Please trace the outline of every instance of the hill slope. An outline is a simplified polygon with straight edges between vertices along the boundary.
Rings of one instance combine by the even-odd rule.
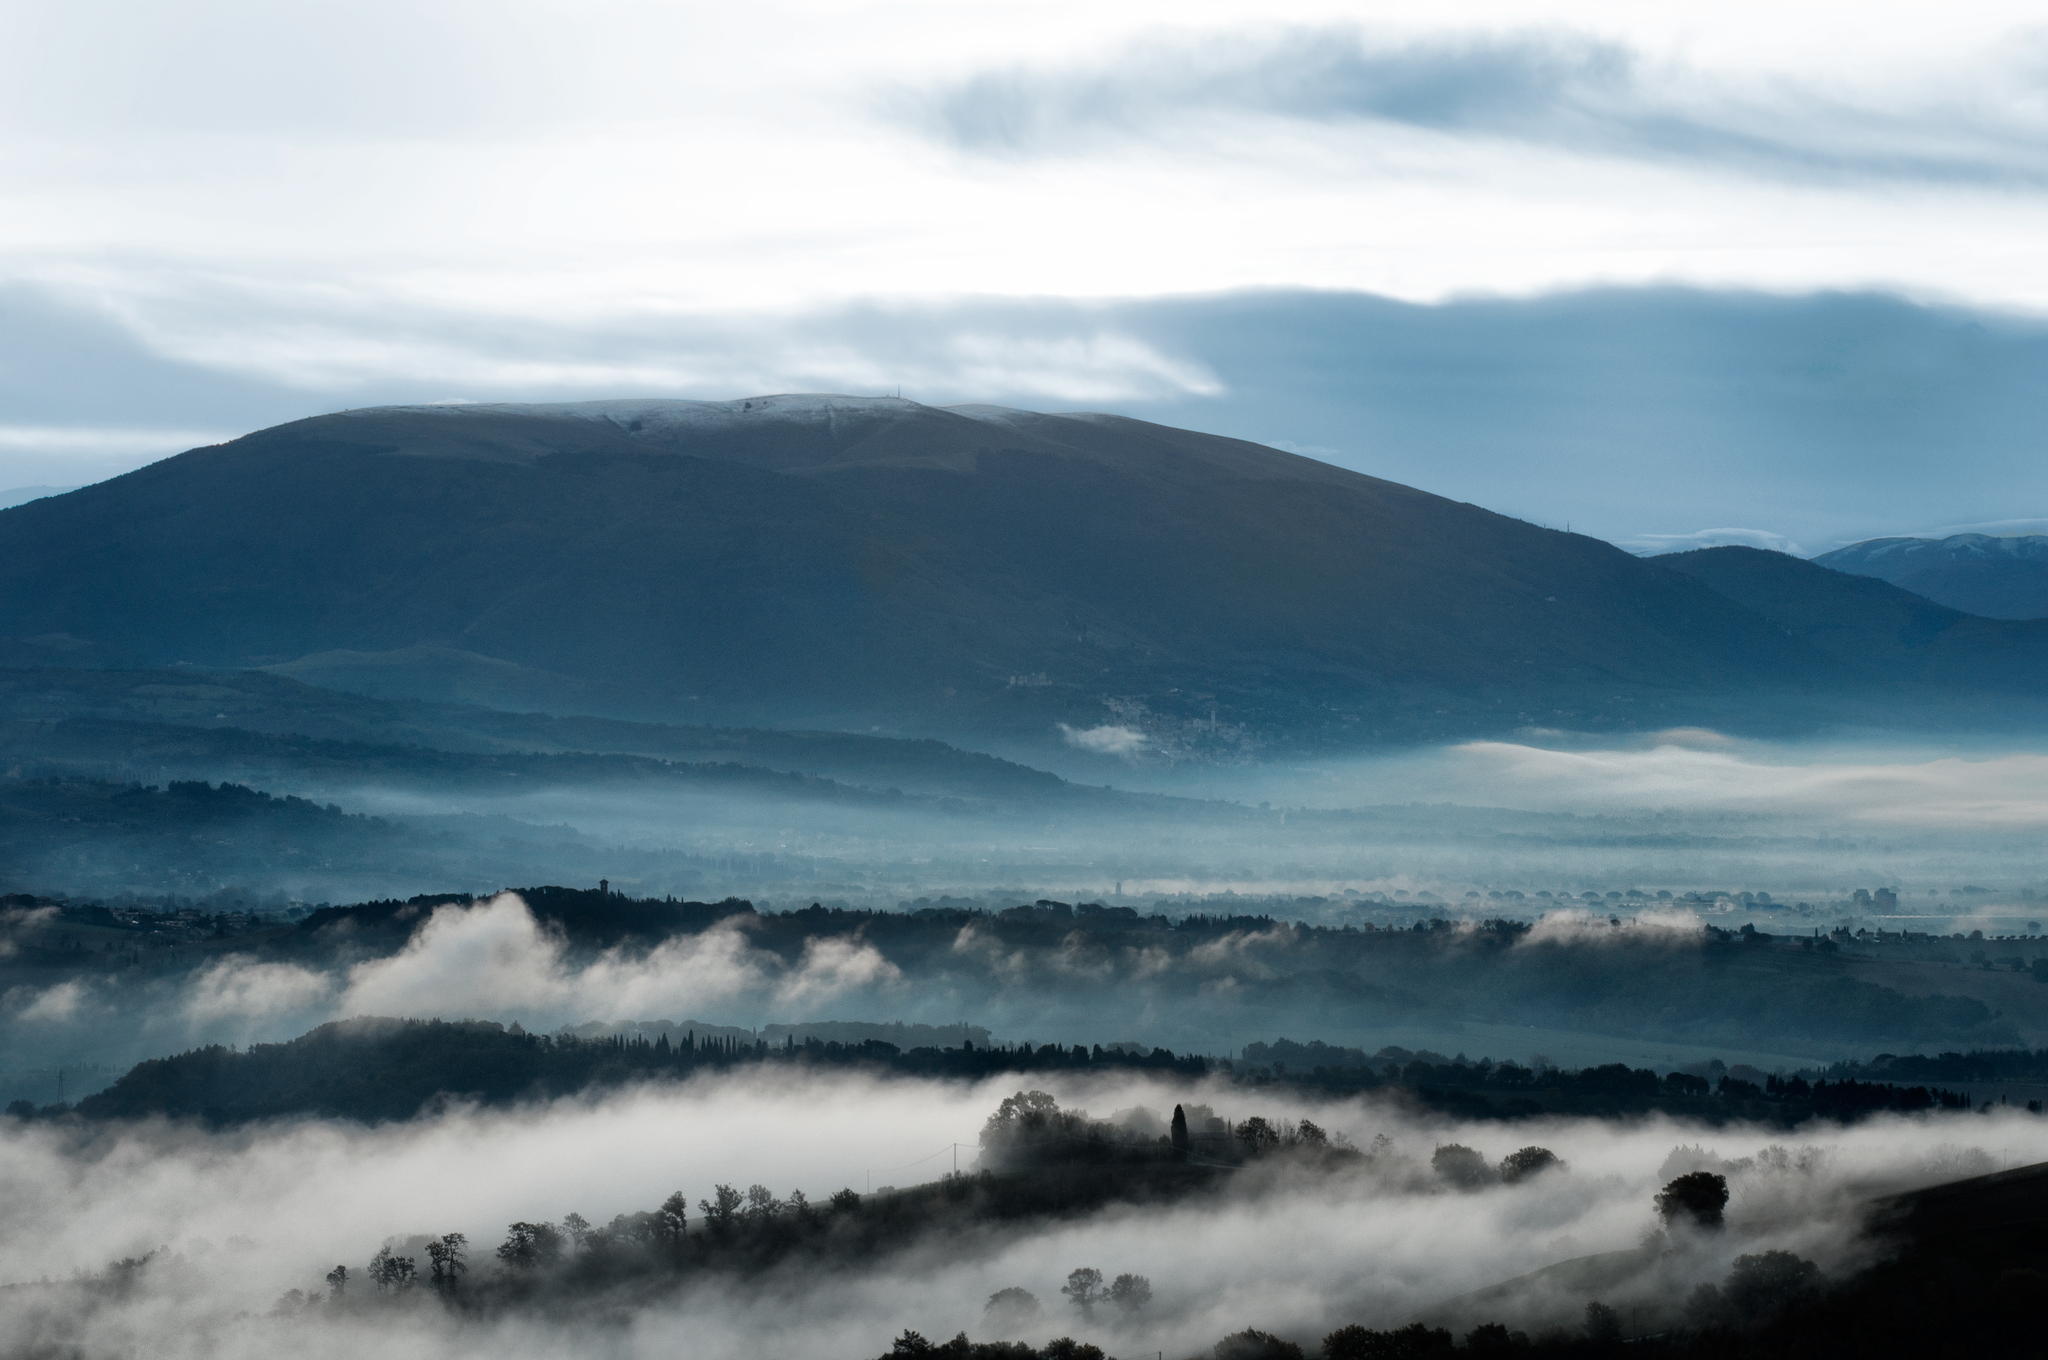
[[[0,633],[18,658],[279,667],[299,677],[416,696],[465,697],[685,719],[1050,736],[1054,723],[1135,725],[1161,743],[1340,733],[1362,740],[1548,723],[1603,725],[1727,719],[1761,708],[1760,689],[1811,690],[1837,681],[1833,660],[1693,579],[1620,550],[1257,445],[1122,419],[853,398],[789,397],[740,401],[373,409],[307,419],[185,454],[104,483],[0,513]]]
[[[1880,579],[1962,612],[1991,618],[2010,619],[2048,619],[2048,535],[1994,536],[1969,532],[1937,539],[1885,538],[1856,543],[1815,557],[1814,561],[1838,571]]]
[[[1720,547],[1664,556],[1656,560],[1774,621],[1800,642],[1826,652],[1864,677],[1987,695],[2035,695],[2048,668],[2048,620],[2018,621],[1984,619],[1948,608],[1880,580],[1844,573],[1781,553],[1742,547]]]

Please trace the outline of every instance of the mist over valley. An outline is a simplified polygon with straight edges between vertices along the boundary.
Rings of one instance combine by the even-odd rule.
[[[1321,0],[985,4],[74,0],[8,8],[0,57],[0,1261],[0,1360],[670,1360],[1857,1360],[2038,1354],[2048,1245],[2048,336],[2041,16],[1998,1],[1959,7],[1322,4]]]

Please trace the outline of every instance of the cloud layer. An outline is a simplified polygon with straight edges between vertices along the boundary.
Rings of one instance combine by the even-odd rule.
[[[1314,125],[1379,125],[1529,144],[1569,152],[1773,176],[1981,183],[2034,189],[2048,182],[2048,159],[2041,156],[2041,108],[2023,95],[2034,79],[2040,50],[2026,48],[1959,73],[1945,98],[1920,107],[1893,98],[1861,104],[1820,83],[1745,81],[1647,57],[1629,45],[1567,29],[1422,37],[1339,27],[1276,27],[1235,32],[1153,35],[1092,67],[1014,68],[972,75],[911,108],[951,143],[969,151],[1012,155],[1075,152],[1118,138],[1225,141],[1218,125],[1234,118],[1276,118]],[[2010,89],[2021,97],[2002,103],[1982,98],[1983,87]]]

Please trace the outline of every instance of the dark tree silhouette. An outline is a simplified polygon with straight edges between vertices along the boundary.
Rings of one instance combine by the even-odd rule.
[[[1762,1253],[1737,1257],[1721,1292],[1727,1308],[1739,1322],[1762,1321],[1781,1310],[1807,1300],[1819,1292],[1823,1276],[1816,1264],[1784,1250],[1771,1250]]]
[[[1263,1116],[1253,1116],[1236,1126],[1235,1134],[1247,1157],[1257,1157],[1277,1147],[1280,1141],[1279,1134]]]
[[[1041,1304],[1036,1296],[1021,1287],[1009,1287],[998,1291],[990,1296],[984,1310],[984,1322],[1001,1333],[1017,1330],[1030,1324],[1041,1312]]]
[[[1152,1285],[1147,1277],[1131,1273],[1122,1273],[1115,1277],[1108,1288],[1107,1297],[1125,1315],[1134,1315],[1149,1305],[1153,1296]]]
[[[395,1256],[387,1245],[380,1248],[372,1259],[368,1272],[370,1279],[379,1293],[403,1294],[409,1291],[415,1281],[416,1267],[414,1258]]]
[[[1061,1291],[1080,1311],[1084,1319],[1092,1318],[1095,1306],[1105,1298],[1105,1291],[1101,1271],[1091,1267],[1083,1267],[1071,1271]]]
[[[661,1243],[671,1257],[679,1260],[686,1244],[687,1222],[687,1197],[679,1190],[670,1194],[662,1203],[656,1214],[655,1227]]]
[[[1069,1337],[1060,1337],[1048,1342],[1038,1353],[1038,1360],[1108,1360],[1101,1348],[1090,1343],[1081,1342]]]
[[[1447,1184],[1462,1190],[1473,1190],[1489,1184],[1498,1183],[1501,1177],[1481,1153],[1465,1145],[1453,1143],[1436,1147],[1431,1159],[1431,1167],[1436,1176]]]
[[[1510,1331],[1505,1325],[1498,1323],[1484,1323],[1474,1327],[1466,1336],[1463,1344],[1467,1352],[1481,1355],[1506,1353],[1527,1346],[1527,1335]]]
[[[1191,1150],[1191,1142],[1185,1110],[1180,1104],[1176,1104],[1173,1111],[1170,1126],[1170,1142],[1174,1151],[1184,1157]]]
[[[1725,1209],[1730,1196],[1726,1178],[1718,1173],[1696,1171],[1676,1177],[1665,1185],[1655,1197],[1655,1208],[1668,1227],[1683,1224],[1702,1229],[1717,1229],[1723,1226]]]
[[[1429,1360],[1433,1357],[1454,1355],[1455,1341],[1447,1330],[1430,1328],[1420,1323],[1412,1323],[1404,1327],[1389,1331],[1377,1331],[1353,1324],[1338,1329],[1324,1338],[1321,1353],[1323,1360]]]
[[[1599,1301],[1591,1301],[1586,1306],[1584,1328],[1587,1339],[1596,1344],[1617,1344],[1623,1339],[1623,1330],[1620,1316],[1614,1308]]]
[[[1256,1329],[1247,1330],[1227,1336],[1215,1344],[1211,1353],[1215,1360],[1304,1360],[1304,1353],[1299,1345]]]
[[[342,1298],[345,1294],[349,1273],[346,1266],[337,1264],[325,1277],[332,1297],[336,1299]]]
[[[446,1234],[425,1246],[430,1268],[429,1278],[433,1289],[444,1294],[452,1294],[459,1286],[460,1277],[466,1270],[466,1236],[460,1232]]]
[[[729,1185],[721,1183],[715,1186],[711,1200],[699,1200],[698,1208],[705,1221],[707,1229],[714,1237],[722,1239],[729,1236],[738,1218],[744,1200],[741,1192]]]
[[[1499,1177],[1503,1182],[1512,1184],[1521,1182],[1548,1171],[1563,1169],[1565,1164],[1553,1152],[1539,1146],[1528,1146],[1508,1155],[1500,1164]]]
[[[559,1259],[562,1248],[562,1234],[552,1223],[519,1221],[508,1225],[508,1236],[496,1250],[496,1256],[510,1268],[524,1271],[551,1264]]]
[[[784,1205],[767,1186],[755,1182],[745,1193],[746,1204],[744,1212],[747,1218],[756,1222],[767,1222],[777,1217],[783,1211]]]

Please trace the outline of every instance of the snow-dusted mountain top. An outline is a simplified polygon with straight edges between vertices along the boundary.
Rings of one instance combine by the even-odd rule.
[[[551,403],[449,403],[361,408],[346,414],[371,415],[399,412],[460,416],[514,415],[597,420],[641,428],[725,424],[739,417],[818,421],[849,415],[879,415],[942,412],[972,420],[999,423],[1035,413],[984,403],[934,408],[902,397],[811,393],[769,395],[722,401],[659,398],[634,398]]]
[[[1849,573],[1877,578],[1963,612],[1999,619],[2048,619],[2048,534],[1996,535],[1974,532],[1938,538],[1899,537],[1869,540],[1816,556],[1817,564]]]
[[[832,394],[780,394],[720,401],[650,398],[551,403],[471,403],[359,408],[307,421],[357,423],[356,431],[407,455],[519,462],[578,452],[685,454],[796,474],[872,465],[974,473],[986,455],[1055,457],[1133,468],[1141,464],[1171,479],[1226,477],[1334,483],[1358,476],[1333,465],[1253,443],[1101,413],[1032,411],[991,404],[932,406],[899,397]],[[259,432],[250,438],[266,443],[275,432]]]
[[[1999,535],[1965,533],[1939,538],[1894,537],[1868,540],[1820,555],[1816,560],[1831,564],[1850,561],[1872,561],[1913,557],[1944,557],[1954,559],[1993,559],[2048,560],[2048,535],[2033,534]]]

